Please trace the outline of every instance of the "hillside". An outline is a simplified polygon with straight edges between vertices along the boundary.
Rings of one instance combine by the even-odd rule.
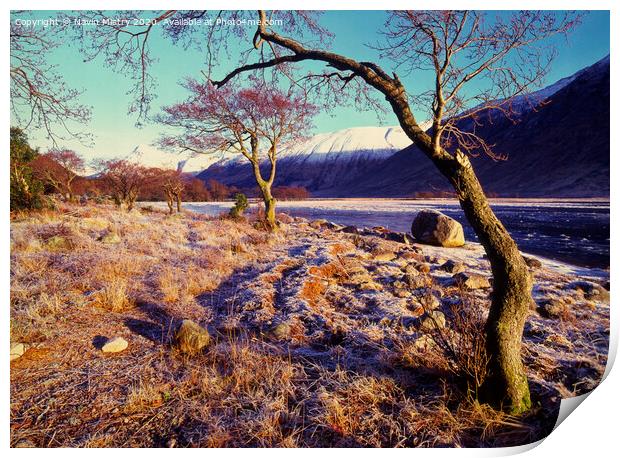
[[[492,114],[476,132],[496,147],[495,151],[509,155],[507,160],[497,162],[485,156],[475,157],[472,161],[487,192],[509,197],[605,197],[609,195],[610,131],[609,56],[602,60],[531,95],[528,100],[522,98],[516,101],[522,113],[518,124]],[[276,185],[304,186],[316,197],[408,197],[420,192],[450,190],[449,185],[424,155],[411,144],[400,128],[362,127],[314,136],[301,144],[281,153]],[[254,188],[254,182],[249,165],[239,160],[220,160],[198,175],[203,180],[214,179],[243,188]],[[534,102],[543,102],[541,107],[534,107]]]

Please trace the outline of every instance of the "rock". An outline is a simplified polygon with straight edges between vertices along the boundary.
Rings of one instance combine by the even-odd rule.
[[[26,344],[22,343],[12,343],[10,347],[10,361],[12,361],[16,359],[21,357],[25,352],[27,348]]]
[[[441,312],[436,310],[426,314],[422,319],[421,324],[421,330],[429,332],[438,329],[444,329],[446,324],[445,315]]]
[[[320,229],[324,227],[326,227],[330,224],[329,221],[328,221],[324,219],[316,219],[318,220],[314,220],[309,223],[309,226],[315,229]]]
[[[430,278],[425,275],[412,275],[408,273],[402,277],[402,281],[406,283],[410,289],[416,289],[423,288],[429,286],[430,282]]]
[[[382,234],[382,238],[399,243],[407,245],[411,245],[414,241],[412,237],[408,233],[392,232],[390,231]]]
[[[355,226],[346,226],[339,231],[341,232],[351,234],[359,234],[359,231],[357,227]]]
[[[436,344],[434,340],[433,340],[431,336],[425,334],[413,341],[413,347],[417,350],[423,351],[424,350],[429,350],[433,348]]]
[[[45,243],[46,247],[50,250],[64,250],[72,248],[72,244],[70,240],[62,236],[56,235],[47,239]]]
[[[291,332],[291,328],[290,324],[285,322],[281,322],[273,327],[271,331],[272,336],[279,340],[289,340]]]
[[[419,241],[423,243],[445,247],[459,247],[464,245],[465,241],[462,225],[455,220],[445,215],[438,211],[429,209],[425,210],[421,210],[416,216],[412,224],[411,231],[413,236]]]
[[[490,288],[490,284],[488,278],[482,275],[473,273],[468,273],[462,272],[453,276],[454,281],[459,285],[465,288],[470,290],[479,289]]]
[[[465,271],[466,269],[466,265],[461,262],[457,262],[452,260],[448,260],[438,268],[442,270],[453,274],[457,274]]]
[[[373,254],[373,259],[376,261],[384,262],[388,262],[393,260],[397,258],[397,256],[394,252],[390,251],[378,251],[374,253]]]
[[[362,291],[380,291],[383,289],[382,285],[376,282],[371,280],[371,281],[366,282],[358,285],[358,289]]]
[[[609,300],[610,296],[609,291],[602,286],[596,283],[588,281],[582,280],[578,280],[570,283],[568,286],[573,289],[583,292],[585,298],[589,300],[594,300],[605,301]]]
[[[394,296],[401,298],[406,298],[411,296],[413,294],[409,291],[408,286],[405,282],[397,280],[392,285],[394,288]]]
[[[120,352],[124,350],[128,347],[128,342],[124,338],[120,337],[115,337],[107,340],[103,345],[101,349],[104,353],[115,353]]]
[[[194,354],[200,351],[210,343],[210,336],[207,330],[194,322],[186,319],[182,321],[182,322],[175,334],[175,346],[183,353],[190,354]]]
[[[544,301],[538,306],[538,310],[541,315],[547,318],[552,318],[556,319],[561,317],[565,314],[567,310],[567,306],[563,300],[559,299],[550,299]]]
[[[431,269],[429,264],[427,264],[423,262],[414,262],[413,265],[418,272],[423,273],[429,273]]]
[[[99,239],[99,241],[106,244],[117,244],[121,242],[121,237],[114,231],[109,231],[102,235]]]
[[[426,295],[420,298],[420,301],[425,310],[434,310],[440,307],[441,306],[441,302],[435,295],[431,294],[426,294]]]
[[[542,263],[538,259],[525,256],[523,256],[523,258],[528,267],[532,269],[537,269],[542,267]]]
[[[403,259],[408,261],[412,261],[425,262],[425,256],[415,251],[405,251],[398,256]]]

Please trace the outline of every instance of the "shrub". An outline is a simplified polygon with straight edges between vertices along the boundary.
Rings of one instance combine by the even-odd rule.
[[[43,207],[43,193],[44,189],[43,184],[34,177],[30,164],[34,159],[38,157],[38,152],[29,145],[27,137],[21,129],[13,127],[10,130],[10,207],[11,211],[27,209],[38,209]]]
[[[235,205],[230,211],[229,215],[233,218],[238,218],[242,216],[244,212],[249,206],[247,196],[242,193],[236,193],[235,196]]]

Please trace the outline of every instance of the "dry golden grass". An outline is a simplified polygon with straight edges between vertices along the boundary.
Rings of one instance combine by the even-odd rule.
[[[356,272],[381,281],[400,267],[380,265],[373,271],[366,255],[386,242],[311,229],[303,222],[289,229],[285,224],[275,236],[254,228],[251,222],[212,218],[190,213],[173,217],[157,211],[121,213],[108,206],[76,206],[61,204],[56,211],[17,215],[11,222],[11,340],[34,345],[25,355],[11,363],[11,445],[24,441],[40,446],[121,447],[171,447],[482,446],[519,444],[542,437],[553,422],[548,405],[523,418],[508,417],[474,401],[458,381],[459,373],[441,345],[416,351],[417,331],[405,331],[399,318],[417,316],[411,309],[424,307],[424,298],[403,305],[386,289],[359,294],[348,280]],[[202,351],[190,356],[175,350],[171,337],[183,318],[206,325],[214,341]],[[537,376],[550,380],[562,372],[553,357],[531,351],[527,361]],[[124,336],[130,346],[119,354],[104,354],[97,348],[103,337]],[[549,346],[567,348],[560,331],[545,340]],[[120,243],[101,243],[101,236],[111,230],[120,235]],[[283,339],[273,335],[273,324],[287,323]],[[600,368],[585,358],[582,365],[591,364],[593,375]],[[446,288],[445,294],[459,294]]]

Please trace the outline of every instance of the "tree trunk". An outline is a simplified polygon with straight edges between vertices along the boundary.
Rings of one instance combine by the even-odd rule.
[[[487,254],[493,274],[493,285],[492,300],[486,325],[487,337],[487,350],[490,358],[489,373],[481,390],[484,400],[513,414],[521,413],[531,407],[530,396],[527,377],[521,356],[521,344],[524,325],[531,303],[532,279],[526,264],[513,239],[493,212],[478,180],[467,158],[461,158],[461,163],[449,178],[457,192],[458,199],[467,218],[474,229]]]
[[[272,196],[270,187],[267,183],[263,186],[261,186],[261,191],[263,196],[263,200],[265,205],[265,223],[268,228],[272,231],[277,230],[276,215],[275,209],[276,207],[276,199]]]
[[[177,194],[176,197],[176,202],[177,212],[180,213],[181,213],[181,204],[182,200],[181,198],[181,194]]]
[[[481,390],[482,399],[497,407],[514,414],[526,411],[531,405],[527,375],[521,359],[521,343],[525,321],[532,301],[532,279],[524,260],[515,242],[492,210],[480,183],[467,156],[459,151],[454,155],[433,145],[430,137],[421,130],[411,112],[402,85],[387,98],[396,113],[402,127],[409,137],[433,162],[442,174],[450,181],[456,192],[458,199],[468,221],[476,233],[489,259],[493,276],[493,289],[490,308],[486,326],[486,345],[489,358],[489,372]]]
[[[174,210],[173,206],[173,202],[171,198],[167,196],[166,198],[166,202],[169,209],[169,214],[172,215]]]

